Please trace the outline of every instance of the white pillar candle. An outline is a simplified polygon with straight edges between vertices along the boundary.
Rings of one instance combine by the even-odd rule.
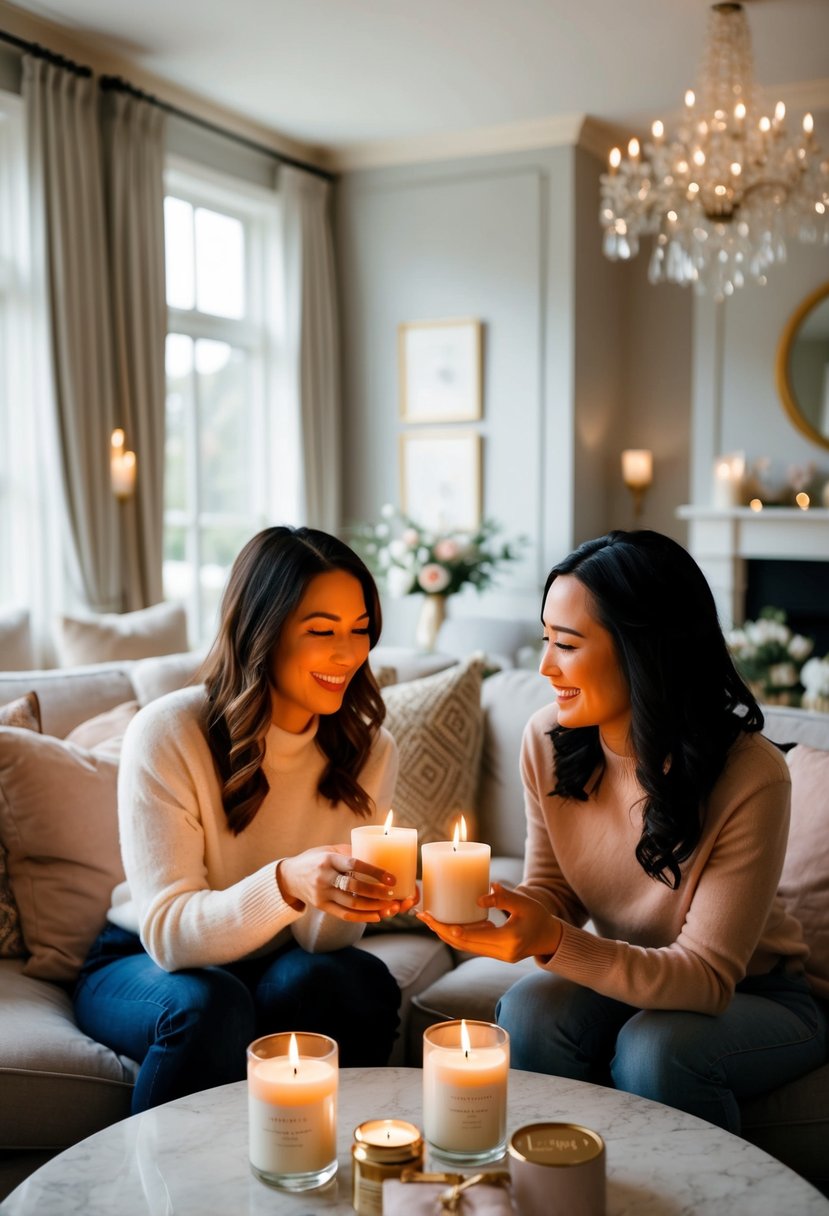
[[[337,1044],[324,1035],[299,1034],[304,1051],[300,1054],[296,1034],[275,1034],[258,1040],[248,1048],[249,1149],[251,1166],[266,1179],[287,1187],[318,1184],[321,1179],[333,1176],[337,1162],[336,1130],[337,1068]],[[320,1058],[308,1052],[314,1048],[321,1053]]]
[[[460,823],[456,825],[453,840],[427,843],[422,846],[423,909],[439,921],[449,924],[466,924],[487,919],[487,911],[478,905],[478,898],[488,893],[490,888],[489,873],[491,850],[488,844],[467,841],[465,820],[461,817]]]
[[[728,509],[740,505],[742,496],[742,490],[745,473],[745,459],[742,453],[728,456],[721,456],[715,461],[714,472],[714,506],[719,509]]]
[[[393,899],[405,900],[416,893],[417,849],[417,828],[393,827],[393,811],[390,809],[384,825],[368,825],[351,828],[351,847],[354,858],[376,866],[395,876],[396,881],[393,890]]]
[[[492,1023],[453,1021],[430,1027],[424,1034],[423,1077],[423,1112],[425,1137],[434,1149],[446,1156],[478,1160],[496,1159],[504,1152],[506,1136],[507,1086],[509,1063],[509,1039],[506,1031]]]

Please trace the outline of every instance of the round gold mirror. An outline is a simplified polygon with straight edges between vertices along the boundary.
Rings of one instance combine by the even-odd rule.
[[[778,391],[786,411],[796,427],[816,444],[829,449],[829,282],[808,296],[790,318],[782,334],[777,354],[776,375]]]

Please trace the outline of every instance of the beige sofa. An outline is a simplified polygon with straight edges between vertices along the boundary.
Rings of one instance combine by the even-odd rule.
[[[22,958],[0,958],[0,1197],[46,1157],[128,1113],[135,1064],[82,1035],[73,1020],[69,984],[31,976]],[[399,729],[405,772],[439,784],[441,747],[449,765],[458,751],[470,788],[476,788],[477,835],[493,846],[493,876],[508,882],[520,880],[524,839],[523,809],[517,761],[523,724],[549,697],[549,687],[533,671],[507,670],[480,681],[480,665],[463,665],[385,691]],[[393,1062],[419,1065],[423,1029],[435,1021],[458,1016],[492,1018],[498,997],[531,963],[512,965],[456,956],[417,922],[401,923],[364,937],[362,946],[384,959],[402,988],[401,1030]],[[0,674],[0,706],[33,689],[41,699],[43,732],[62,738],[88,719],[134,700],[142,704],[189,679],[196,664],[193,656],[170,657],[63,671]],[[829,1065],[745,1108],[745,1134],[819,1185],[829,1185],[824,1149],[829,1131]],[[799,742],[829,753],[829,715],[770,711],[767,733],[777,741]],[[415,755],[410,723],[401,712],[401,703],[409,713],[435,714],[439,738],[416,739],[423,755]],[[433,805],[438,796],[416,781],[402,798]],[[404,674],[413,677],[425,669],[422,663]],[[819,808],[827,824],[829,805]],[[457,786],[451,798],[465,797]]]

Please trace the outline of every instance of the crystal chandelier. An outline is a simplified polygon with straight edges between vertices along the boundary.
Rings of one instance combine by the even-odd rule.
[[[687,91],[684,110],[675,133],[667,136],[662,121],[653,122],[650,141],[631,139],[625,157],[618,148],[611,149],[608,171],[601,176],[600,223],[604,230],[603,251],[612,261],[636,256],[642,234],[655,236],[649,271],[650,282],[689,283],[721,300],[750,279],[764,285],[768,266],[785,261],[787,235],[803,241],[829,243],[829,163],[815,139],[813,115],[806,113],[797,132],[787,130],[785,105],[778,101],[772,113],[767,113],[754,83],[750,33],[741,3],[715,3],[710,9],[707,41],[697,92]]]

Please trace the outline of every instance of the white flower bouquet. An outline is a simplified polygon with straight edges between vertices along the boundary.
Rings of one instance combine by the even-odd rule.
[[[523,537],[513,542],[495,540],[501,527],[491,520],[485,520],[476,531],[452,530],[443,532],[425,528],[390,503],[381,508],[381,522],[361,525],[356,529],[354,543],[381,584],[391,595],[398,596],[417,593],[431,595],[450,596],[469,583],[480,592],[492,582],[495,572],[502,564],[515,560],[526,542]]]
[[[749,685],[756,697],[768,704],[799,704],[802,690],[801,678],[803,665],[814,647],[813,641],[805,636],[794,633],[786,623],[785,613],[779,609],[766,607],[756,621],[746,621],[742,627],[729,632],[726,639],[737,669]]]
[[[829,654],[822,659],[815,657],[810,658],[803,666],[800,673],[800,680],[804,688],[802,699],[802,707],[829,713]]]

